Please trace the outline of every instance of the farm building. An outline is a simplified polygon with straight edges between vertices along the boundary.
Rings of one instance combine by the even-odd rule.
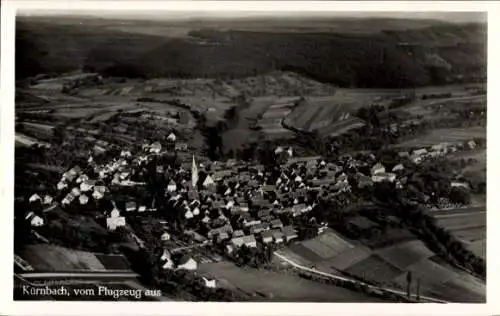
[[[272,242],[273,240],[273,236],[272,231],[265,231],[261,233],[261,238],[263,243],[267,244]]]
[[[192,271],[197,269],[198,265],[198,263],[191,257],[187,255],[184,255],[179,261],[177,267],[177,269],[181,270],[183,269]]]
[[[378,183],[376,182],[381,182],[385,181],[394,182],[396,178],[396,175],[393,173],[379,173],[372,176],[372,181]]]
[[[376,163],[371,169],[371,174],[373,175],[385,173],[385,167],[380,163]]]
[[[244,245],[248,247],[257,247],[257,245],[255,237],[252,235],[248,235],[244,236],[231,239],[231,241],[232,245],[236,248],[240,248],[243,244]]]
[[[286,226],[282,228],[283,235],[284,233],[285,242],[288,242],[292,240],[293,239],[297,238],[298,236],[295,230],[292,226]]]

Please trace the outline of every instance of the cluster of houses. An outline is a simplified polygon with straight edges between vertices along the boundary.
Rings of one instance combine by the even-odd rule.
[[[371,154],[370,159],[358,160],[346,155],[335,162],[324,160],[321,156],[305,157],[293,157],[293,149],[277,147],[274,155],[286,158],[279,168],[271,170],[262,165],[250,165],[231,159],[225,162],[214,162],[200,159],[201,163],[197,163],[194,156],[179,167],[156,164],[156,174],[168,180],[163,194],[171,209],[178,213],[185,223],[186,230],[195,242],[217,244],[225,248],[230,255],[244,245],[251,248],[271,244],[285,244],[299,237],[294,226],[282,224],[285,218],[300,216],[313,210],[316,204],[309,193],[314,190],[324,196],[332,196],[351,191],[354,182],[360,188],[384,181],[394,182],[399,189],[404,186],[403,164],[397,164],[389,170]],[[70,207],[75,204],[84,205],[92,201],[97,203],[113,190],[123,187],[145,186],[144,167],[152,158],[171,154],[172,147],[155,142],[143,146],[137,154],[125,149],[116,157],[104,164],[96,164],[91,156],[85,169],[92,168],[95,179],[91,179],[80,167],[76,166],[64,173],[56,186],[57,197],[33,195],[29,202],[39,201],[45,205],[50,205],[56,202],[63,207]],[[154,202],[142,204],[131,199],[125,203],[125,207],[121,211],[113,201],[113,208],[106,216],[106,226],[110,231],[126,224],[127,214],[158,211]],[[452,144],[443,143],[432,147],[399,153],[400,158],[407,158],[417,164],[426,159],[456,151],[457,147]],[[43,225],[43,218],[30,212],[26,217],[34,227]],[[346,173],[347,169],[361,170],[361,166],[370,169],[369,175],[358,171],[354,175],[355,182],[351,181]],[[164,254],[164,268],[173,268],[170,257]],[[177,267],[196,268],[192,261],[188,260]],[[166,138],[169,144],[176,143],[176,136],[172,133]],[[472,140],[465,145],[472,149],[477,145]],[[164,236],[169,236],[167,227]]]

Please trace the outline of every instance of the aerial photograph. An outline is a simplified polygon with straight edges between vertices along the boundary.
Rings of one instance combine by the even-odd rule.
[[[486,212],[487,14],[483,12],[269,12],[127,11],[19,11],[15,23],[14,293],[16,301],[311,302],[348,303],[486,303]]]

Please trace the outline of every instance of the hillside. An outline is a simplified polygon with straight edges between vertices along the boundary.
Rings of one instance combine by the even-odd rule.
[[[452,26],[440,23],[436,25],[404,30],[387,27],[389,31],[382,32],[382,26],[375,27],[373,33],[361,32],[341,33],[341,28],[332,21],[322,23],[321,32],[311,27],[302,32],[293,27],[287,31],[279,27],[272,31],[238,30],[246,27],[236,26],[225,31],[204,28],[198,29],[196,23],[182,25],[192,30],[180,37],[176,28],[160,37],[161,32],[138,32],[138,26],[109,27],[98,27],[91,23],[85,23],[73,25],[24,19],[17,22],[16,61],[18,78],[44,73],[52,73],[82,69],[110,76],[138,77],[215,78],[227,79],[252,76],[277,70],[291,70],[319,81],[346,87],[405,87],[438,84],[455,80],[477,79],[484,75],[486,62],[485,51],[485,28],[474,24]],[[151,22],[147,29],[153,29],[156,22]],[[329,22],[332,27],[330,31],[325,27]],[[168,27],[158,22],[162,30]],[[401,43],[411,43],[410,47]]]

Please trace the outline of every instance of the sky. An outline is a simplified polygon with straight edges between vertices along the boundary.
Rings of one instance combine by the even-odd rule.
[[[19,11],[20,15],[40,16],[47,15],[83,15],[107,18],[160,20],[183,19],[218,18],[256,18],[260,17],[264,18],[293,17],[320,17],[385,18],[420,19],[434,19],[449,22],[463,23],[474,22],[486,22],[486,13],[478,12],[372,12],[362,12],[358,11],[354,12],[342,12],[336,11],[324,12],[288,12],[284,11],[280,12],[275,11],[271,12],[259,11],[227,11],[223,12],[205,11],[147,11],[127,11],[103,11],[77,10],[69,11],[37,10],[35,11]]]

